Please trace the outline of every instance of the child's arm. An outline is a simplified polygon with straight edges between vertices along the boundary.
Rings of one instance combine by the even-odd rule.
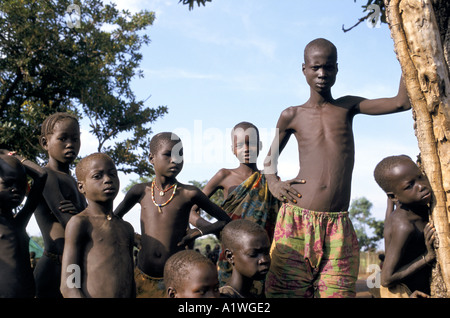
[[[178,243],[179,246],[185,245],[190,241],[204,235],[213,233],[215,234],[219,233],[226,224],[232,220],[227,214],[227,213],[214,203],[210,201],[208,197],[199,189],[196,188],[192,200],[193,203],[197,205],[206,212],[218,220],[214,223],[210,223],[206,221],[206,223],[200,225],[200,223],[193,224],[195,227],[197,224],[197,228],[184,237],[180,243]]]
[[[290,123],[295,114],[295,110],[292,108],[288,108],[282,112],[277,123],[277,130],[278,134],[275,136],[270,149],[264,161],[264,171],[269,188],[270,191],[274,197],[283,202],[291,201],[295,203],[297,198],[302,196],[290,186],[294,183],[305,183],[305,180],[300,180],[294,179],[286,181],[281,181],[277,175],[278,158],[288,141],[293,132],[293,130],[289,128]]]
[[[21,228],[25,228],[27,225],[42,196],[41,195],[46,182],[47,176],[47,172],[41,167],[35,163],[20,156],[16,155],[14,156],[22,163],[25,168],[28,175],[33,179],[33,183],[27,198],[25,205],[15,217],[15,221]]]
[[[399,88],[398,92],[396,96],[391,98],[367,99],[362,98],[362,100],[358,104],[356,111],[363,114],[374,115],[378,115],[394,113],[398,112],[405,111],[411,108],[409,99],[404,82],[403,77],[401,77],[400,82]]]
[[[224,180],[228,174],[226,169],[221,169],[211,178],[202,190],[202,191],[207,197],[211,197],[214,193],[220,189],[224,189],[222,184]],[[189,221],[192,225],[198,228],[203,228],[212,224],[200,216],[199,212],[200,210],[197,204],[194,204],[191,210]]]
[[[83,281],[82,276],[83,262],[82,258],[84,245],[82,240],[83,234],[83,220],[81,217],[74,216],[67,224],[65,231],[65,240],[61,271],[61,280],[60,289],[64,298],[85,298],[81,284]]]
[[[117,207],[114,211],[115,215],[121,218],[136,204],[140,201],[142,197],[145,192],[146,183],[141,183],[143,184],[137,184],[132,187],[126,194],[124,199],[123,200]]]
[[[72,213],[67,213],[61,210],[61,204],[69,201],[65,199],[60,190],[60,184],[56,172],[52,171],[51,169],[47,169],[48,177],[44,188],[42,193],[47,205],[51,212],[62,226],[65,227],[67,223],[73,215]],[[73,203],[70,204],[74,207]],[[80,212],[79,210],[75,212]]]
[[[435,236],[435,231],[431,224],[428,223],[425,227],[424,232],[425,241],[427,248],[427,252],[423,255],[420,256],[411,262],[397,269],[398,264],[403,256],[404,246],[407,244],[408,238],[411,232],[410,225],[405,225],[395,226],[395,230],[392,233],[389,246],[386,250],[385,260],[381,274],[381,284],[386,287],[389,287],[398,283],[407,277],[415,273],[435,259],[435,253],[433,247]]]

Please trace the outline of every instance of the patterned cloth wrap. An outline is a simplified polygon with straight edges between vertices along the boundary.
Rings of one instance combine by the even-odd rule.
[[[260,172],[255,172],[247,179],[231,192],[221,206],[233,220],[238,219],[245,219],[250,220],[260,225],[265,228],[269,236],[270,241],[272,241],[275,224],[276,220],[276,216],[280,206],[280,202],[270,193],[264,174]],[[225,258],[222,248],[219,255],[218,266],[219,278],[220,286],[224,286],[231,276],[232,268]],[[254,283],[255,290],[252,291],[256,294],[260,294],[264,292],[263,281]]]
[[[155,278],[145,274],[136,266],[134,272],[136,287],[136,298],[165,298],[166,292],[163,278]]]
[[[285,297],[289,298],[300,297],[323,297],[332,298],[355,297],[356,282],[359,268],[359,248],[357,238],[352,224],[347,212],[314,212],[289,204],[283,204],[278,214],[271,250],[271,256],[272,260],[270,269],[266,279],[266,297]]]

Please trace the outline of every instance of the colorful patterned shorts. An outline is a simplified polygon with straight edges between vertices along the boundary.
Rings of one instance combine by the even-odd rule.
[[[271,247],[271,267],[266,279],[266,297],[356,297],[355,287],[359,268],[359,248],[357,238],[352,224],[349,218],[348,212],[315,212],[288,204],[283,204],[278,214],[273,243]]]

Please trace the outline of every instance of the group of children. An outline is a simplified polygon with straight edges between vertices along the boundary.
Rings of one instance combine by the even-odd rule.
[[[410,109],[409,101],[402,80],[397,97],[370,100],[350,95],[335,100],[330,93],[337,74],[337,50],[329,40],[317,39],[306,45],[303,71],[310,89],[310,99],[303,105],[288,108],[282,112],[277,124],[277,133],[264,163],[264,171],[259,170],[255,162],[262,148],[257,127],[249,122],[240,122],[232,129],[232,151],[239,161],[237,169],[220,169],[202,190],[178,181],[177,177],[183,167],[183,147],[179,137],[169,132],[160,133],[151,138],[149,159],[154,168],[155,176],[152,182],[134,185],[114,211],[113,204],[121,183],[114,162],[107,154],[95,153],[82,159],[76,166],[76,179],[71,176],[70,167],[80,150],[80,129],[76,117],[65,113],[57,113],[48,117],[42,125],[41,144],[48,154],[48,164],[43,168],[11,151],[0,151],[0,297],[172,297],[225,297],[238,298],[261,297],[354,297],[359,265],[359,249],[356,235],[348,215],[354,155],[352,120],[357,113],[373,115],[386,114]],[[432,193],[426,177],[409,157],[393,156],[383,160],[375,169],[375,179],[386,193],[393,207],[385,217],[385,261],[381,277],[386,297],[394,295],[429,294],[430,263],[435,259],[434,247],[435,239],[434,228],[427,222]],[[292,134],[296,137],[299,151],[300,170],[296,178],[283,182],[277,175],[278,157]],[[25,228],[33,212],[44,238],[44,253],[33,273],[29,264],[28,243]],[[222,246],[217,266],[201,254],[191,249],[193,240],[207,234],[215,234],[220,238]],[[136,245],[134,228],[121,218],[137,203],[141,209],[141,231],[137,261],[134,263],[133,250]],[[224,201],[220,207],[208,200],[219,189],[223,189]],[[23,200],[27,191],[27,175],[33,179],[25,205],[16,214],[12,213]],[[208,222],[199,215],[201,209],[216,219],[215,223]]]

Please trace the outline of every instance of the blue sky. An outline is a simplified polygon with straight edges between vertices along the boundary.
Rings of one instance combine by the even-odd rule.
[[[146,31],[152,42],[142,49],[143,57],[141,68],[144,72],[144,78],[134,80],[132,86],[138,98],[147,100],[147,106],[167,105],[169,113],[152,125],[153,132],[172,131],[179,134],[184,144],[185,164],[178,178],[180,182],[209,180],[220,168],[235,168],[238,163],[231,153],[229,131],[239,121],[250,121],[259,127],[264,147],[258,162],[260,169],[272,139],[277,120],[282,110],[290,106],[303,104],[309,98],[309,90],[301,70],[304,45],[318,37],[327,38],[338,47],[339,74],[332,93],[335,98],[345,95],[356,95],[368,98],[391,97],[397,93],[401,72],[387,24],[373,29],[363,23],[348,33],[342,31],[342,24],[350,28],[363,14],[361,6],[364,0],[320,0],[316,1],[288,0],[215,0],[191,11],[176,0],[114,0],[119,9],[127,9],[134,12],[144,9],[155,11],[156,21]],[[373,169],[380,160],[389,155],[406,154],[415,159],[419,152],[413,128],[412,113],[408,111],[400,114],[377,116],[357,115],[354,121],[356,157],[352,187],[352,199],[364,196],[373,203],[372,213],[375,218],[383,220],[387,197],[373,180]],[[279,174],[284,179],[295,177],[299,169],[296,143],[293,137],[280,157]],[[82,125],[83,136],[80,155],[84,156],[95,151],[95,144],[88,134],[88,125]],[[135,208],[124,217],[140,232],[139,209]],[[122,187],[126,186],[137,175],[121,175]],[[30,235],[38,231],[33,219],[28,228]],[[117,205],[123,197],[121,193],[116,200]]]

